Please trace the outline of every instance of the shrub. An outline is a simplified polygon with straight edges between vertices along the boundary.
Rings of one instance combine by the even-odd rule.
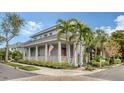
[[[16,51],[12,52],[12,59],[14,59],[14,61],[17,61],[22,58],[22,53],[19,52],[19,51]]]
[[[96,67],[100,67],[100,62],[95,61],[97,60],[92,60],[92,64],[91,62],[92,66]]]
[[[17,62],[25,64],[32,65],[40,66],[53,68],[57,69],[61,69],[74,68],[74,66],[67,62],[57,62],[47,61],[43,61],[29,60],[20,60]]]
[[[97,60],[92,60],[92,61],[91,65],[95,67],[100,67],[100,63],[100,62],[95,61]],[[109,62],[107,61],[103,62],[101,64],[103,66],[109,66]]]
[[[5,58],[5,49],[0,49],[0,60],[4,60]]]
[[[86,65],[88,66],[85,66],[85,70],[91,71],[95,69],[90,65]]]
[[[105,60],[107,59],[102,56],[98,56],[93,60],[97,60],[95,61],[100,62],[100,59]]]
[[[5,60],[5,48],[1,48],[0,51],[0,61],[3,60]],[[9,55],[8,56],[10,57],[8,57],[10,61],[11,53],[11,51],[8,51]]]
[[[121,62],[121,60],[119,59],[114,59],[114,64],[120,64]]]
[[[109,66],[109,62],[107,61],[106,61],[102,63],[102,66]]]

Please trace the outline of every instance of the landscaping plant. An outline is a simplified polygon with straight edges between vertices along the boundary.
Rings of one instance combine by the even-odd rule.
[[[13,51],[12,54],[12,59],[14,59],[14,61],[19,61],[17,60],[22,59],[22,53],[21,53],[18,51]]]
[[[20,60],[17,62],[24,64],[33,65],[40,66],[53,68],[58,69],[69,69],[74,68],[74,66],[67,62],[57,62],[47,61],[43,61],[29,60]]]

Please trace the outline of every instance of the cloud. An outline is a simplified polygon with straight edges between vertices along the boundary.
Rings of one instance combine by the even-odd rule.
[[[115,31],[115,29],[114,29],[110,26],[103,26],[99,27],[96,27],[96,29],[100,29],[104,31],[108,34],[110,35],[111,33]]]
[[[40,31],[40,29],[41,31],[43,26],[41,22],[35,23],[37,22],[32,21],[28,21],[27,23],[26,21],[26,25],[22,28],[21,34],[24,35],[28,35],[29,36],[34,34],[35,33]]]
[[[119,16],[113,21],[116,22],[117,26],[116,26],[115,30],[124,30],[124,15],[121,15]]]
[[[96,27],[96,29],[102,29],[103,30],[110,35],[111,33],[117,30],[124,30],[124,15],[119,15],[121,16],[117,16],[117,17],[114,21],[114,23],[117,25],[113,28],[110,26],[106,26]]]

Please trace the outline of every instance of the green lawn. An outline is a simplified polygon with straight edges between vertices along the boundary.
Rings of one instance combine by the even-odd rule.
[[[22,66],[19,68],[27,71],[29,71],[40,70],[40,69],[33,66]]]
[[[17,68],[28,71],[32,71],[39,70],[39,68],[32,66],[26,66],[19,64],[17,64],[9,62],[5,62],[4,64],[9,65],[15,68]]]

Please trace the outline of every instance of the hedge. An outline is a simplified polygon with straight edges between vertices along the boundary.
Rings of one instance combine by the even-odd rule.
[[[38,66],[47,67],[58,69],[69,69],[74,68],[74,66],[67,62],[57,62],[47,61],[43,61],[29,60],[20,60],[17,62],[25,64]]]
[[[114,59],[114,64],[120,64],[121,62],[121,60],[119,59]]]
[[[101,63],[94,60],[93,59],[91,65],[95,67],[100,67],[100,64]],[[108,61],[106,61],[102,63],[101,64],[104,68],[104,66],[109,66],[110,65]]]

